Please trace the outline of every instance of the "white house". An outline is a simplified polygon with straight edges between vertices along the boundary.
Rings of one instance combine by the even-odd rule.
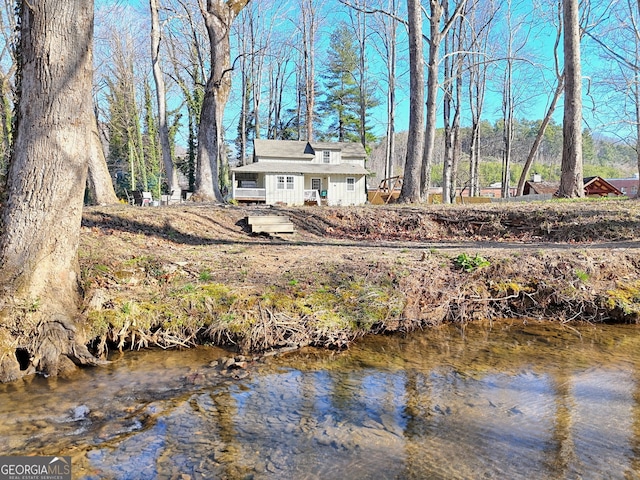
[[[261,202],[268,204],[283,203],[289,205],[302,205],[306,202],[324,203],[328,205],[360,205],[366,203],[366,177],[369,173],[365,168],[366,152],[361,144],[275,140],[258,140],[254,141],[254,163],[232,169],[232,198],[238,201]]]

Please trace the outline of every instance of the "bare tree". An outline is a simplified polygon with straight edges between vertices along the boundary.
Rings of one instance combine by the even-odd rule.
[[[205,5],[204,0],[198,0],[209,38],[211,62],[211,69],[204,96],[198,133],[198,153],[196,183],[196,196],[202,200],[214,200],[219,202],[223,201],[220,185],[219,174],[221,164],[225,155],[223,116],[226,103],[229,97],[231,86],[230,35],[232,23],[241,10],[246,6],[249,0],[208,0]]]
[[[119,203],[115,192],[113,182],[108,167],[97,123],[97,118],[94,114],[93,127],[91,134],[91,149],[89,154],[88,177],[87,185],[89,196],[92,202],[99,205],[110,205]]]
[[[190,191],[195,192],[197,161],[197,140],[205,86],[206,71],[205,66],[203,40],[207,35],[201,16],[191,3],[180,0],[176,0],[177,4],[172,9],[174,13],[172,21],[167,24],[165,29],[168,39],[166,43],[168,53],[172,68],[171,78],[180,91],[186,109],[187,121],[187,152],[185,157],[178,167],[183,174],[187,177]]]
[[[300,29],[300,33],[302,37],[302,42],[300,53],[302,57],[300,68],[302,90],[300,94],[304,99],[304,113],[305,139],[309,141],[314,141],[314,121],[315,99],[316,95],[315,88],[316,73],[315,64],[315,58],[316,38],[320,25],[320,10],[324,3],[323,1],[305,0],[299,0]]]
[[[626,1],[607,3],[605,10],[608,19],[614,18],[616,20],[607,22],[606,27],[597,32],[591,32],[591,28],[584,28],[583,32],[596,45],[599,54],[604,61],[599,83],[593,87],[602,89],[602,96],[608,100],[598,107],[605,118],[603,124],[610,134],[631,146],[635,150],[638,173],[640,173],[640,3],[636,0],[624,0]]]
[[[461,99],[463,67],[463,60],[462,43],[464,22],[462,16],[459,16],[453,27],[445,38],[445,48],[443,89],[444,93],[443,106],[445,148],[443,166],[442,193],[442,201],[447,204],[451,203],[455,198],[457,187],[457,173],[461,152],[460,135]],[[448,4],[446,2],[444,17],[449,18]]]
[[[422,13],[419,0],[407,0],[409,59],[410,91],[410,108],[406,158],[404,172],[404,179],[399,200],[405,203],[418,203],[421,199],[421,192],[420,185],[422,161],[424,146],[424,68],[422,22]]]
[[[564,73],[560,66],[558,48],[561,40],[562,32],[562,21],[561,0],[558,0],[555,11],[557,16],[555,23],[556,27],[556,36],[554,44],[554,68],[556,85],[544,118],[541,123],[524,165],[517,187],[516,196],[523,196],[524,189],[531,167],[541,145],[547,128],[551,120],[558,102],[561,97],[564,90]]]
[[[287,132],[290,128],[292,123],[292,119],[287,120],[285,117],[285,94],[288,90],[297,91],[296,85],[290,86],[291,79],[295,77],[295,71],[291,71],[290,66],[294,62],[293,58],[289,53],[293,50],[290,37],[279,41],[272,42],[270,46],[271,54],[271,60],[268,67],[269,85],[268,92],[267,137],[271,139],[281,139],[289,135]]]
[[[387,0],[387,10],[391,14],[377,12],[376,17],[378,27],[374,29],[378,32],[381,41],[382,49],[378,49],[385,64],[387,76],[387,120],[385,142],[385,153],[384,178],[388,178],[394,176],[393,167],[393,161],[396,149],[395,142],[396,101],[397,67],[397,33],[399,21],[398,18],[398,7],[397,0]],[[374,42],[375,46],[379,42]]]
[[[20,30],[21,95],[19,101],[19,118],[8,180],[8,200],[2,212],[3,233],[0,239],[0,259],[3,314],[0,329],[3,355],[0,360],[0,380],[9,381],[22,375],[15,351],[23,351],[31,366],[26,372],[36,371],[53,375],[73,365],[70,359],[77,363],[95,363],[95,359],[87,352],[82,332],[82,318],[79,314],[82,301],[77,251],[79,240],[83,199],[94,120],[91,94],[92,82],[93,1],[67,1],[35,0],[22,3]]]
[[[431,171],[435,148],[437,104],[439,85],[440,50],[442,42],[465,6],[466,0],[457,0],[455,8],[448,19],[444,20],[444,12],[449,0],[430,0],[429,21],[430,26],[429,33],[429,56],[427,66],[426,118],[423,160],[421,171],[421,198],[427,200],[431,177]]]
[[[496,6],[492,0],[481,4],[477,2],[465,17],[468,27],[466,31],[468,35],[466,49],[468,53],[465,57],[467,63],[469,104],[471,119],[471,129],[469,161],[469,197],[477,196],[480,191],[479,166],[480,160],[480,125],[482,117],[487,86],[488,67],[490,60],[489,56],[490,32],[497,10]]]
[[[178,181],[176,171],[173,164],[167,120],[166,93],[164,74],[160,62],[160,53],[161,31],[159,16],[159,4],[158,0],[150,0],[151,24],[151,58],[153,74],[156,88],[156,94],[158,113],[158,133],[160,141],[160,150],[167,180],[168,190],[170,192],[177,188]]]
[[[584,190],[582,160],[582,83],[580,48],[579,0],[564,0],[563,5],[565,89],[565,105],[563,121],[563,149],[561,169],[561,180],[558,195],[565,198],[584,197]]]

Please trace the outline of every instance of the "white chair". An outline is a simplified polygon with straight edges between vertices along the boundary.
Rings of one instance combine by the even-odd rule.
[[[183,202],[182,201],[182,191],[179,187],[178,189],[172,191],[170,196],[168,200],[168,204],[179,203]]]
[[[152,194],[151,192],[147,192],[143,191],[142,194],[142,202],[141,206],[150,206],[153,199]]]

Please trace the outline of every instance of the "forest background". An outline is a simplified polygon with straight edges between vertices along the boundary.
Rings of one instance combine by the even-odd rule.
[[[403,174],[409,111],[408,58],[405,4],[396,0],[294,0],[250,1],[233,24],[231,34],[233,87],[224,118],[224,135],[230,166],[250,162],[252,138],[362,141],[370,153],[368,168],[376,174],[371,186],[384,177]],[[527,173],[540,173],[545,180],[559,180],[562,149],[562,68],[560,3],[552,0],[506,1],[479,0],[465,4],[463,13],[442,42],[438,61],[438,126],[431,185],[442,185],[442,167],[447,161],[447,145],[455,151],[454,185],[478,194],[478,188],[497,183],[516,185],[546,116],[548,121]],[[156,96],[151,63],[149,6],[146,2],[99,0],[96,11],[94,101],[109,168],[119,196],[124,197],[124,190],[149,190],[160,196],[163,179]],[[629,177],[638,173],[638,135],[640,42],[638,5],[625,1],[586,2],[582,7],[582,51],[584,132],[583,137],[584,175],[611,178]],[[173,159],[191,190],[194,185],[199,116],[210,65],[207,33],[196,1],[164,0],[160,2],[161,43],[160,59],[167,86],[168,119]],[[13,1],[5,0],[0,13],[0,156],[4,172],[9,156],[16,83],[16,56],[12,47],[16,31]],[[443,23],[457,9],[457,2],[444,2]],[[221,184],[228,182],[228,163],[221,170]],[[479,176],[473,189],[474,162]],[[425,38],[429,38],[428,22],[424,25]]]

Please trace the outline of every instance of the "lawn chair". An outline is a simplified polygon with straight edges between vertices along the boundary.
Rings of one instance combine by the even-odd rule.
[[[182,191],[179,187],[178,189],[172,191],[170,196],[168,200],[168,204],[181,203],[182,201]]]
[[[133,195],[133,191],[131,195],[129,193],[125,188],[124,190],[125,194],[129,205],[135,205],[135,199]]]
[[[153,199],[152,194],[151,192],[142,192],[141,205],[142,206],[150,206]]]

